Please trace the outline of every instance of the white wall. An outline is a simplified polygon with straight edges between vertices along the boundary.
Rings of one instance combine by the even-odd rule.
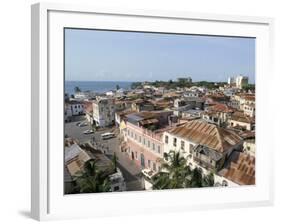
[[[1,172],[0,199],[1,223],[36,223],[29,218],[30,198],[30,4],[38,0],[7,0],[1,1],[0,14],[0,21],[1,33],[0,37],[1,81],[1,104],[10,109],[9,115],[6,110],[0,110],[1,124]],[[227,0],[175,0],[171,1],[165,0],[105,0],[101,1],[95,0],[80,0],[79,4],[94,4],[102,6],[126,8],[151,9],[173,10],[230,14],[276,17],[275,38],[276,42],[275,47],[276,63],[275,80],[271,80],[273,86],[272,91],[276,90],[275,97],[268,97],[272,107],[278,110],[275,114],[281,113],[279,101],[275,98],[281,94],[276,91],[281,88],[276,85],[281,84],[281,70],[279,65],[281,56],[280,42],[281,38],[281,10],[277,0]],[[223,223],[226,219],[228,224],[236,223],[280,223],[280,215],[281,205],[280,201],[281,175],[276,172],[276,189],[280,189],[276,193],[276,205],[272,207],[266,207],[241,209],[217,210],[171,214],[158,214],[134,217],[124,217],[104,218],[93,222],[98,223],[141,223],[147,222],[152,223],[217,223],[218,219],[210,219],[210,217],[220,217]],[[275,137],[276,145],[281,132],[277,124],[281,122],[278,116],[272,130],[272,136]],[[77,0],[57,0],[51,2],[66,2],[77,3]],[[281,158],[281,151],[276,149],[275,158]],[[80,223],[93,223],[92,219],[79,221]],[[53,222],[62,224],[78,222],[73,221]],[[276,165],[276,170],[281,170],[281,162]],[[20,118],[17,108],[21,108]],[[9,92],[9,98],[4,96]],[[13,123],[15,116],[17,123]],[[21,99],[16,101],[17,97]]]

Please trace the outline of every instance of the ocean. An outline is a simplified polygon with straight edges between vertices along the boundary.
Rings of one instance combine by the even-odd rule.
[[[82,92],[83,91],[88,91],[86,90],[93,91],[99,93],[103,93],[112,90],[116,90],[116,86],[119,85],[119,87],[125,89],[125,90],[129,90],[131,86],[132,82],[118,81],[65,81],[65,93],[68,93],[69,95],[74,94],[74,89],[76,86],[80,88]]]

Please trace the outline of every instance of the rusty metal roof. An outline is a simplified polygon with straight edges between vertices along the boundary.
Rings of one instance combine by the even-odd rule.
[[[159,120],[155,118],[151,119],[149,119],[141,121],[140,122],[141,125],[152,124],[159,123]]]
[[[231,147],[241,142],[242,138],[241,138],[236,134],[226,129],[220,128],[213,124],[211,124],[201,120],[193,120],[180,127],[175,128],[170,131],[171,134],[188,140],[194,142],[194,143],[203,145],[222,153],[226,151]]]
[[[235,152],[232,154],[238,154],[230,157],[236,157],[236,159],[232,161],[231,162],[229,167],[224,169],[219,172],[219,174],[228,179],[240,185],[254,185],[255,183],[255,157],[244,153]]]

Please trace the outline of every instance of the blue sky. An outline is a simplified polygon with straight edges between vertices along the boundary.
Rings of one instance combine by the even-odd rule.
[[[191,76],[194,81],[227,81],[228,76],[235,76],[241,74],[249,77],[250,82],[254,84],[255,78],[255,39],[251,38],[223,37],[208,36],[186,35],[164,34],[133,32],[125,32],[93,30],[65,29],[65,79],[75,81],[136,81],[175,80],[179,77]]]

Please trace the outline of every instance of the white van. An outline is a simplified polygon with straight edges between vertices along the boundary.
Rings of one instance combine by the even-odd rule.
[[[115,137],[114,133],[106,132],[108,133],[105,133],[101,134],[101,138],[104,140],[109,139]]]

